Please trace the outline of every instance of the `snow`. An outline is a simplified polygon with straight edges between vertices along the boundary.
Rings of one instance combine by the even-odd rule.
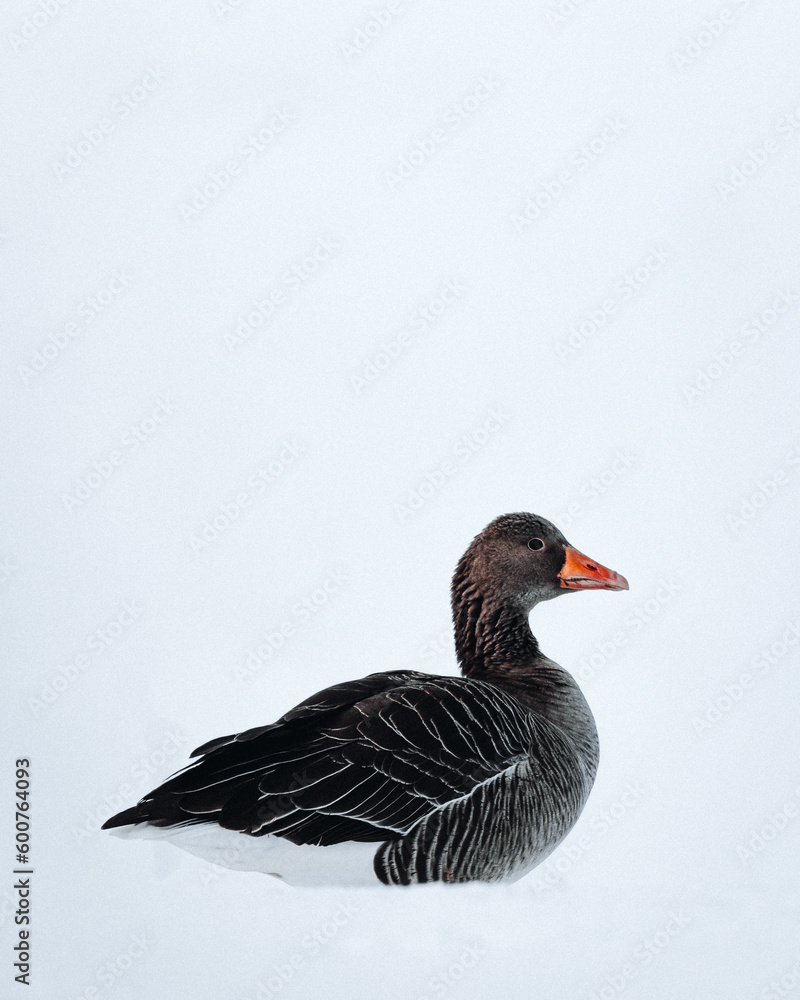
[[[423,997],[742,998],[798,995],[799,822],[797,537],[798,153],[797,25],[792,5],[724,0],[718,3],[544,0],[477,5],[454,2],[112,4],[11,0],[1,12],[4,195],[0,219],[5,338],[0,378],[7,479],[0,550],[9,805],[1,817],[6,872],[0,892],[0,938],[7,956],[17,936],[13,918],[11,775],[16,757],[32,760],[32,998]],[[497,514],[526,509],[554,520],[577,548],[627,577],[630,592],[582,594],[537,607],[531,622],[545,652],[579,676],[601,731],[601,770],[584,816],[552,859],[513,886],[340,891],[293,889],[254,873],[223,871],[162,843],[124,842],[99,831],[100,822],[159,783],[206,740],[268,722],[318,688],[380,669],[455,672],[447,600],[451,571],[470,539]]]

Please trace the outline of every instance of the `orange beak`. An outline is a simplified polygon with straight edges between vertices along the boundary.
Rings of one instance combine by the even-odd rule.
[[[592,589],[629,590],[628,582],[623,576],[591,560],[583,554],[570,546],[564,546],[566,556],[565,563],[558,576],[561,588],[574,589]]]

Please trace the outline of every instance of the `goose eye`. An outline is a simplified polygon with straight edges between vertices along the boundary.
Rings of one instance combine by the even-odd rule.
[[[544,543],[542,539],[538,538],[532,538],[527,543],[529,548],[535,551],[540,550],[544,548]]]

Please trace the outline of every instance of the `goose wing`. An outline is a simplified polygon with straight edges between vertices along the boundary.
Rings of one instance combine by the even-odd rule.
[[[106,827],[145,822],[161,827],[207,822],[254,836],[273,834],[297,844],[329,845],[346,841],[398,842],[428,817],[444,815],[442,808],[467,798],[527,760],[537,729],[535,718],[515,699],[492,684],[455,677],[435,677],[414,671],[379,673],[328,688],[299,704],[275,723],[208,742],[193,753],[200,758],[130,808],[107,821]],[[382,862],[385,872],[375,869],[382,881],[405,881],[410,861],[399,852]]]

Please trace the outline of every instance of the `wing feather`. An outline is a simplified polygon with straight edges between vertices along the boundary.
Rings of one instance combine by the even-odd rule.
[[[375,674],[318,692],[269,725],[210,741],[194,752],[199,758],[144,798],[135,808],[137,820],[163,826],[210,821],[255,836],[270,834],[296,842],[323,845],[352,840],[396,843],[456,802],[461,801],[526,757],[533,737],[530,715],[515,699],[488,683],[458,677],[446,678],[406,671]],[[449,826],[441,822],[385,858],[388,869],[402,879],[409,866],[427,879],[444,876],[436,872]],[[461,830],[453,842],[451,830],[448,858],[461,853]]]

